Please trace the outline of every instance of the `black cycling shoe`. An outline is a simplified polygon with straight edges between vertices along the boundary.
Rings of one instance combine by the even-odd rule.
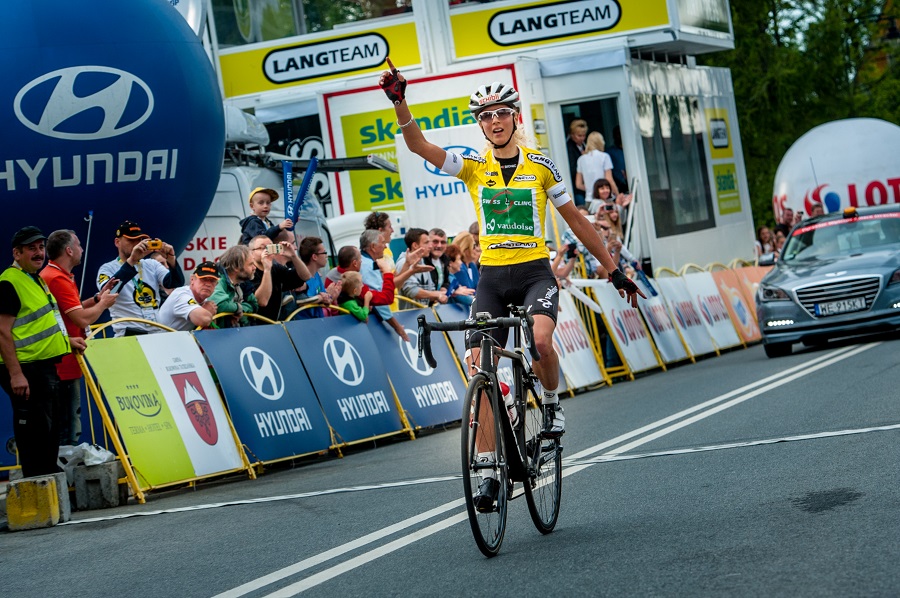
[[[544,428],[542,434],[543,438],[560,438],[565,432],[565,424],[564,409],[557,403],[544,405]]]
[[[494,511],[494,504],[497,498],[499,492],[500,484],[498,480],[494,478],[484,478],[480,484],[477,492],[472,499],[476,510],[483,513]]]

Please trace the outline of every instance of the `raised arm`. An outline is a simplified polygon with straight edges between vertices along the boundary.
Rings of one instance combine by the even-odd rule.
[[[405,99],[405,93],[407,82],[387,57],[387,62],[390,70],[382,73],[379,80],[379,85],[394,105],[398,125],[409,149],[439,169],[443,167],[446,159],[446,151],[442,148],[427,141],[415,120]]]

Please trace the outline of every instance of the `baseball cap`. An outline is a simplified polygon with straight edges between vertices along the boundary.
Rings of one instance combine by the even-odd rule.
[[[274,190],[269,188],[259,187],[253,189],[250,193],[248,198],[248,202],[252,203],[252,199],[255,194],[259,192],[263,192],[271,196],[273,202],[279,198],[279,194]]]
[[[116,232],[116,238],[139,239],[149,238],[149,235],[143,233],[139,225],[136,222],[125,220],[118,228]]]
[[[32,243],[39,240],[44,240],[47,238],[37,227],[31,226],[26,226],[17,231],[12,238],[12,248],[14,248]]]
[[[204,261],[197,266],[193,273],[193,274],[199,278],[214,278],[217,280],[220,278],[217,264],[211,261]]]

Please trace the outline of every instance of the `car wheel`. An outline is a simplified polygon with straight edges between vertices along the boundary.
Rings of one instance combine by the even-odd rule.
[[[791,354],[792,350],[792,346],[791,343],[769,343],[763,345],[767,357],[772,358],[783,357]]]

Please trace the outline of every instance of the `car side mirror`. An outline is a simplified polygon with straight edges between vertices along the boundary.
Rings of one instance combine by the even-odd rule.
[[[773,252],[772,252],[761,255],[758,260],[758,266],[773,266],[777,260],[777,255]]]

